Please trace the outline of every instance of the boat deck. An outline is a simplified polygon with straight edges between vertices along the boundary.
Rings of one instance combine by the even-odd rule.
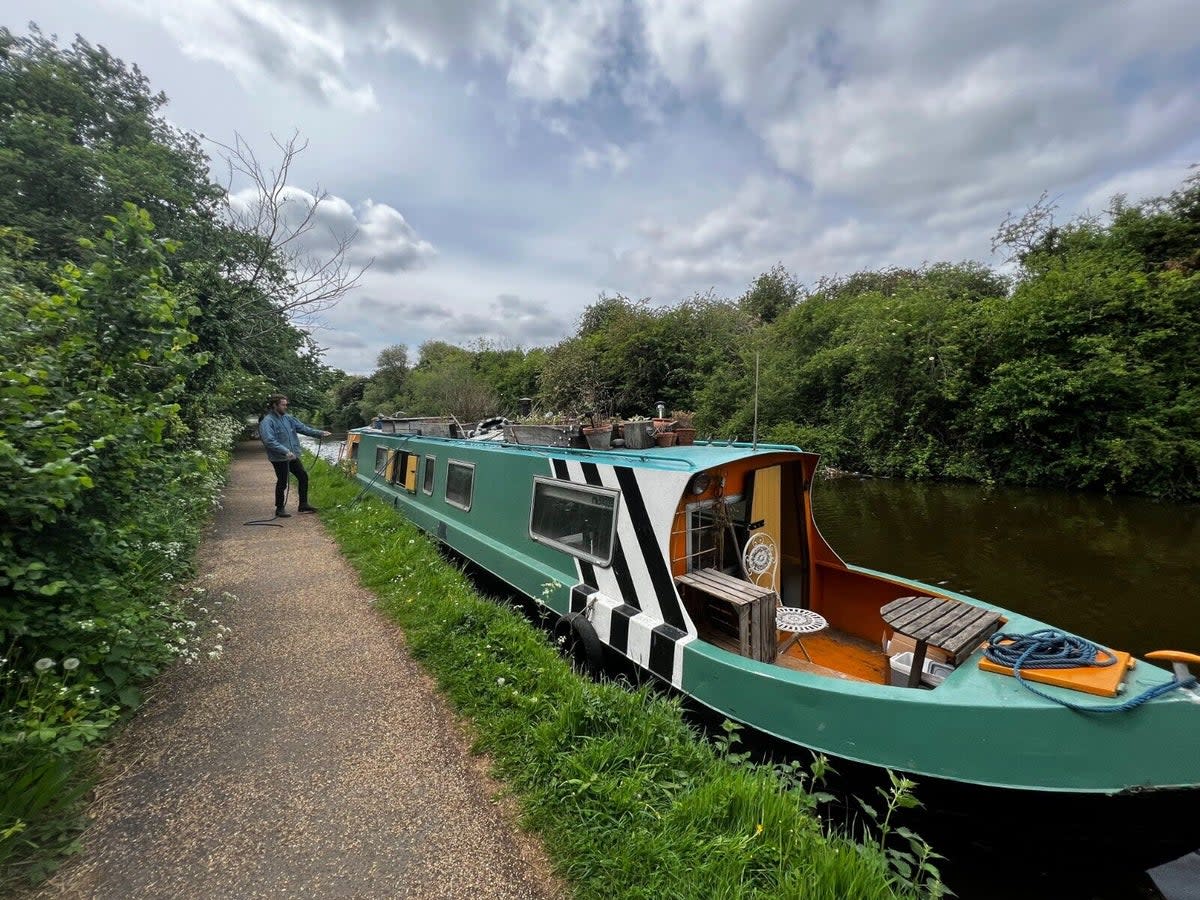
[[[858,681],[879,684],[889,684],[889,660],[878,645],[834,629],[827,629],[815,634],[809,634],[802,637],[803,646],[811,657],[811,661],[804,656],[804,650],[794,644],[776,660],[777,664],[794,670]],[[702,638],[732,653],[739,653],[738,639],[729,635],[712,632]],[[778,637],[782,640],[788,636],[781,632]]]

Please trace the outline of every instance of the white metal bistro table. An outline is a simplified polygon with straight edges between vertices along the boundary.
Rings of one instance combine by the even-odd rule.
[[[783,654],[794,643],[798,643],[807,660],[812,663],[811,657],[800,639],[802,635],[818,633],[828,627],[828,622],[823,616],[811,610],[798,607],[778,606],[776,612],[776,628],[781,631],[789,632],[790,636],[779,645],[778,654]]]

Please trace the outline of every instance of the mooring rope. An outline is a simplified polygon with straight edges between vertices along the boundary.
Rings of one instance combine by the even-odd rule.
[[[1117,663],[1116,655],[1086,640],[1051,629],[1046,629],[1025,634],[997,633],[991,637],[984,655],[994,663],[1010,668],[1018,681],[1034,694],[1080,712],[1095,713],[1111,713],[1131,710],[1174,689],[1196,685],[1196,678],[1171,681],[1148,689],[1141,694],[1117,705],[1101,706],[1076,704],[1039,690],[1021,676],[1022,669],[1059,669],[1085,667],[1107,667]],[[1101,651],[1108,657],[1104,660],[1098,658]]]

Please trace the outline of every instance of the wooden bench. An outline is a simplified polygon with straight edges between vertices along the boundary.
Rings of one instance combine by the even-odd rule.
[[[738,652],[744,656],[766,662],[773,662],[776,657],[775,611],[777,600],[776,591],[752,583],[717,569],[707,568],[693,571],[676,577],[676,583],[683,588],[693,590],[729,608],[733,615],[738,637]]]
[[[954,599],[923,596],[897,598],[881,607],[882,619],[895,631],[913,638],[916,642],[907,687],[919,686],[928,645],[945,651],[953,665],[958,665],[998,629],[1004,618],[1002,614]]]

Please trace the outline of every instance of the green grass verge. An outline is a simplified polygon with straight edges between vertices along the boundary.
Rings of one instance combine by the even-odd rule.
[[[545,634],[516,611],[481,597],[461,571],[441,556],[432,540],[371,495],[354,502],[360,488],[332,466],[312,464],[312,493],[322,519],[383,609],[404,630],[413,653],[437,679],[446,697],[474,724],[476,750],[488,753],[497,773],[519,800],[526,827],[539,834],[559,871],[579,898],[798,898],[838,900],[936,895],[942,889],[935,879],[920,886],[901,877],[877,842],[824,835],[816,811],[818,798],[803,789],[808,779],[798,771],[751,764],[744,755],[702,739],[683,719],[679,703],[651,690],[579,678],[559,656]]]

